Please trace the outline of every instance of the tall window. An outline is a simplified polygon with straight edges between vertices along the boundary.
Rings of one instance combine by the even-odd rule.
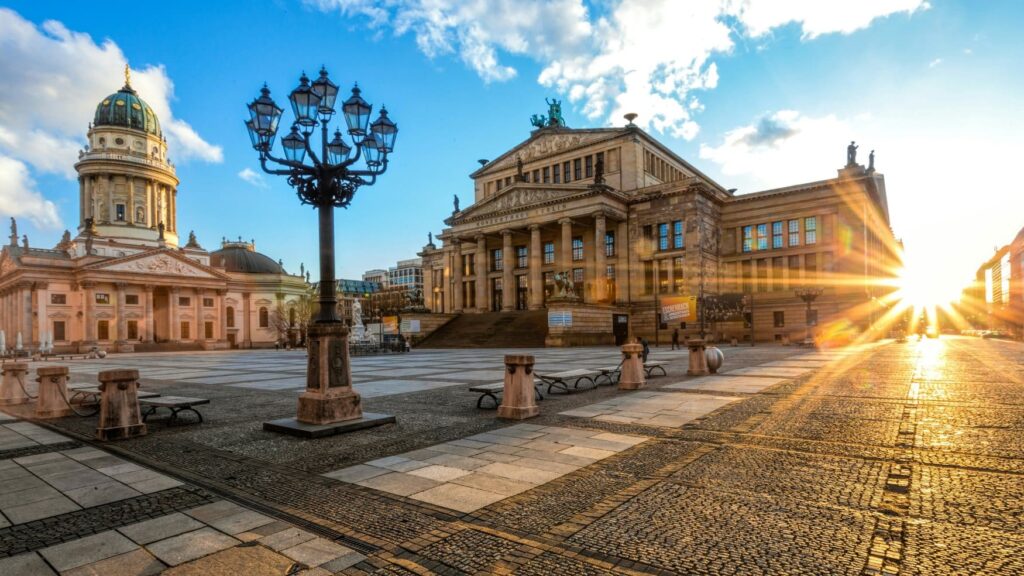
[[[817,270],[817,261],[816,254],[812,253],[804,255],[805,261],[805,275],[808,280],[812,281],[816,278]]]
[[[662,251],[669,249],[669,227],[668,223],[659,223],[658,226],[658,249]]]
[[[515,248],[516,260],[516,268],[526,268],[528,265],[528,251],[526,246],[518,246]]]
[[[97,338],[100,340],[109,340],[109,320],[99,320],[97,323]]]
[[[139,336],[138,333],[138,320],[127,320],[127,338],[130,340],[137,340]]]
[[[260,307],[258,314],[259,318],[258,319],[260,328],[269,328],[269,310],[265,307]]]
[[[531,181],[535,183],[541,182],[540,181],[539,177],[540,175],[540,171],[538,170],[533,170],[532,174],[532,178]]]
[[[800,284],[800,257],[797,255],[791,255],[788,263],[789,271],[789,284],[799,286]]]
[[[190,330],[190,325],[188,321],[182,321],[180,324],[180,335],[181,339],[191,339]]]
[[[673,260],[673,284],[674,282],[673,291],[676,293],[685,293],[684,257],[675,257]]]
[[[615,255],[615,236],[614,231],[608,231],[605,235],[605,255],[610,257]]]
[[[126,217],[126,209],[124,204],[116,204],[115,208],[116,214],[116,220],[121,222],[125,221]]]
[[[645,251],[653,249],[653,229],[652,225],[644,225],[642,229],[643,247]]]
[[[757,261],[757,292],[768,292],[768,258],[762,258]]]
[[[203,307],[209,308],[213,308],[214,306],[214,298],[208,297],[204,297],[202,300]]]
[[[503,249],[495,249],[491,251],[492,266],[491,267],[492,271],[499,271],[503,270]]]
[[[593,176],[593,155],[589,155],[585,157],[585,177],[589,178]]]
[[[553,264],[555,260],[555,255],[554,242],[545,242],[543,245],[543,264]]]
[[[296,309],[294,308],[290,308],[289,311],[289,327],[295,327],[296,325]]]
[[[64,321],[53,321],[53,341],[66,341],[66,325]]]
[[[742,240],[742,252],[751,252],[753,249],[753,226],[748,225],[743,227],[742,230],[743,237]]]
[[[577,158],[578,159],[573,160],[573,164],[574,180],[578,180],[582,179],[582,166],[581,159]]]
[[[214,323],[211,321],[205,321],[204,324],[204,337],[209,340],[214,338]]]
[[[816,243],[816,234],[817,230],[816,225],[817,221],[816,217],[808,217],[804,219],[805,237],[805,244],[811,245]]]
[[[752,260],[746,260],[741,263],[742,272],[741,276],[742,280],[742,292],[752,292]]]
[[[774,311],[773,313],[774,327],[780,328],[785,326],[785,315],[784,311]]]
[[[573,281],[579,289],[581,288],[584,281],[584,268],[575,268],[572,270],[573,274]]]
[[[768,243],[767,224],[757,224],[757,250],[764,250],[768,249]]]
[[[652,294],[654,282],[653,269],[653,261],[645,261],[643,264],[644,279],[643,292],[646,295]]]
[[[542,171],[543,173],[543,177],[542,175],[543,181],[542,179],[543,183],[549,183],[551,182],[550,173],[550,167],[544,167]]]
[[[583,237],[572,237],[572,261],[582,261],[584,258],[584,252]]]
[[[788,231],[789,233],[788,246],[796,246],[800,245],[800,239],[799,220],[793,219],[788,221]]]
[[[684,225],[682,220],[678,220],[673,222],[672,226],[673,242],[672,244],[674,249],[680,249],[684,247]]]
[[[227,327],[233,328],[235,325],[235,318],[234,309],[231,305],[226,308],[226,323]]]
[[[561,182],[561,172],[559,163],[552,166],[553,183],[557,184]]]
[[[784,248],[783,227],[783,221],[777,221],[772,223],[772,249]]]
[[[471,276],[475,274],[475,255],[471,254],[467,255],[462,255],[463,263],[463,272],[464,276]]]
[[[571,162],[567,161],[563,163],[563,170],[562,170],[565,184],[570,182],[570,163]]]
[[[772,263],[772,274],[773,278],[772,291],[780,291],[784,288],[783,284],[785,259],[782,257],[774,257]]]

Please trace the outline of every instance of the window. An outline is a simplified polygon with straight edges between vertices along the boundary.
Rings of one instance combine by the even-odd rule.
[[[783,239],[783,221],[777,221],[772,223],[772,248],[775,249],[784,248]]]
[[[573,272],[573,281],[576,286],[578,291],[581,291],[582,285],[584,281],[584,268],[574,268],[572,272]]]
[[[567,161],[563,163],[563,170],[562,170],[565,184],[570,182],[570,162]]]
[[[764,250],[768,249],[768,243],[767,224],[757,224],[757,250]]]
[[[578,180],[582,179],[582,166],[581,159],[574,159],[573,162],[573,169],[574,175],[573,179]]]
[[[64,321],[53,321],[53,328],[52,332],[54,341],[66,341],[66,326]]]
[[[757,291],[762,292],[768,292],[768,259],[762,258],[757,261],[757,276],[758,282]]]
[[[269,313],[267,307],[261,307],[258,312],[259,316],[259,328],[269,328]]]
[[[127,339],[132,340],[136,340],[139,338],[138,329],[138,320],[127,320]]]
[[[555,259],[555,255],[554,242],[545,242],[543,245],[543,264],[550,264],[554,263]]]
[[[553,176],[553,183],[558,184],[561,180],[561,173],[559,164],[555,164],[552,168]]]
[[[227,327],[232,328],[235,326],[235,315],[233,306],[228,306],[225,311],[226,315],[226,323]]]
[[[774,257],[772,263],[772,274],[773,278],[772,289],[774,291],[779,291],[783,290],[783,276],[785,261],[784,257]]]
[[[808,280],[812,280],[816,278],[817,268],[817,263],[816,254],[811,253],[804,256],[805,260],[805,275]]]
[[[214,323],[211,321],[204,321],[204,337],[209,340],[214,338]]]
[[[654,277],[653,276],[653,261],[645,261],[643,264],[644,277],[643,294],[648,295],[653,292]]]
[[[295,327],[296,325],[296,312],[295,308],[290,308],[289,311],[289,327]]]
[[[668,261],[662,260],[660,265],[658,267],[658,289],[660,294],[664,294],[668,293],[670,288],[668,280],[668,274],[669,270]]]
[[[683,257],[677,257],[673,259],[673,284],[674,282],[673,291],[676,293],[685,293],[684,259]]]
[[[663,251],[668,250],[669,246],[669,225],[666,223],[659,223],[658,226],[658,250]]]
[[[682,220],[673,221],[672,227],[673,239],[673,249],[680,249],[684,247],[684,226]]]
[[[97,323],[97,338],[102,341],[103,340],[109,340],[109,320],[99,320]]]
[[[66,294],[50,294],[50,304],[59,305],[66,305]]]
[[[818,310],[814,309],[806,310],[807,322],[807,326],[817,326],[818,322]]]
[[[653,248],[653,229],[652,225],[644,225],[642,229],[643,244],[643,248],[646,252]]]
[[[606,268],[606,278],[610,280],[614,280],[615,276],[615,266],[613,265],[607,265]]]
[[[752,291],[752,261],[747,260],[742,262],[741,266],[742,270],[741,276],[742,284],[742,292],[748,293]]]
[[[751,252],[753,249],[753,226],[748,225],[742,228],[742,252]]]
[[[202,302],[203,307],[208,308],[213,308],[214,306],[214,299],[211,297],[203,297]]]
[[[817,230],[816,225],[816,217],[808,217],[804,219],[805,235],[805,244],[811,245],[816,243],[816,234]]]
[[[800,239],[799,220],[794,219],[788,221],[788,227],[789,237],[788,246],[796,246],[800,245]]]
[[[178,305],[181,306],[190,306],[191,304],[191,298],[189,297],[179,297],[178,300]]]
[[[584,246],[582,237],[572,237],[572,261],[582,261],[584,258]]]
[[[473,254],[468,255],[462,255],[463,261],[463,272],[465,276],[471,276],[475,274],[475,258]]]
[[[615,255],[615,235],[613,231],[610,231],[605,233],[605,255],[610,257]]]
[[[542,171],[543,177],[542,175],[543,181],[542,179],[543,183],[549,183],[551,182],[550,173],[550,168],[548,167],[544,167]]]
[[[191,339],[190,328],[190,323],[187,321],[182,321],[180,324],[180,339]]]
[[[126,209],[124,204],[116,204],[115,207],[116,220],[121,222],[125,221]]]
[[[800,285],[800,256],[794,255],[789,257],[789,283],[792,285]]]
[[[100,304],[110,304],[110,297],[108,293],[97,293],[94,295],[95,303]]]
[[[491,267],[492,271],[503,271],[503,249],[493,249],[491,255],[492,263]]]
[[[515,248],[516,260],[516,268],[528,268],[528,251],[526,246],[518,246]]]
[[[781,328],[785,326],[785,316],[784,311],[774,311],[773,314],[774,327]]]
[[[585,177],[589,178],[594,175],[593,168],[593,155],[589,155],[585,157]]]
[[[135,294],[127,294],[125,297],[125,301],[126,305],[139,305],[139,295]]]

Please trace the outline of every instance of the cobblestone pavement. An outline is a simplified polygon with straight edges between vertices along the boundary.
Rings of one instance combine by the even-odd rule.
[[[0,549],[43,550],[42,538],[69,538],[76,525],[87,534],[124,533],[123,527],[159,506],[163,516],[230,498],[258,515],[294,526],[348,552],[332,565],[306,549],[311,574],[782,574],[1023,574],[1024,563],[1024,344],[953,337],[901,344],[887,343],[861,350],[812,352],[794,347],[727,347],[723,383],[687,377],[685,353],[655,350],[655,358],[669,361],[668,376],[652,379],[646,392],[621,392],[611,387],[544,398],[540,415],[522,429],[496,419],[493,410],[476,410],[470,382],[498,380],[502,351],[434,351],[373,360],[378,386],[365,400],[365,410],[396,414],[399,423],[339,437],[307,441],[262,432],[260,422],[295,413],[295,389],[235,387],[226,374],[175,378],[171,372],[144,379],[147,390],[212,398],[203,425],[165,427],[155,420],[147,437],[101,446],[108,453],[175,478],[182,486],[62,513],[66,527],[25,522],[0,529]],[[0,461],[88,450],[96,418],[65,418],[33,429],[22,422],[0,423]],[[641,418],[599,419],[592,406],[621,406],[631,396],[695,399],[711,395],[734,399],[655,426]],[[456,489],[485,466],[510,476],[473,485],[505,492],[468,506],[453,498],[410,498],[401,486],[357,479],[359,473],[433,481],[428,490]],[[635,444],[584,461],[557,445],[557,457],[544,460],[544,451],[557,443],[530,437],[551,431],[565,438],[636,438]],[[272,353],[152,357],[163,364],[208,362],[202,370],[295,371],[274,369]],[[196,571],[244,565],[249,574],[282,573],[274,562],[237,546],[194,560]],[[539,366],[565,369],[603,366],[619,356],[613,348],[537,351]],[[529,472],[530,485],[516,484],[503,454]],[[150,360],[121,355],[118,364]],[[427,382],[413,389],[394,380]]]

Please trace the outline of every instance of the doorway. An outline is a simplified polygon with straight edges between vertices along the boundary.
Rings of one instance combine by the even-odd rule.
[[[502,278],[493,278],[491,281],[491,301],[492,305],[491,307],[492,311],[497,312],[501,311],[503,299],[503,282]]]
[[[164,287],[158,287],[153,290],[153,313],[152,317],[153,327],[153,333],[151,336],[154,342],[165,342],[170,340],[170,295],[168,289]]]
[[[524,310],[528,309],[528,292],[527,275],[520,275],[516,277],[516,310]]]
[[[613,333],[616,346],[621,346],[626,343],[628,338],[629,326],[629,316],[625,314],[613,314],[612,323],[613,321]]]

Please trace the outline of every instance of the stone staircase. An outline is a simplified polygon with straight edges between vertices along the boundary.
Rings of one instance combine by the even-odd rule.
[[[463,313],[437,330],[416,346],[419,348],[523,348],[544,347],[547,333],[547,310],[529,311],[474,313]]]
[[[155,343],[151,342],[134,342],[134,352],[166,352],[197,351],[203,349],[199,343],[189,342],[180,342],[176,343],[166,342]]]

